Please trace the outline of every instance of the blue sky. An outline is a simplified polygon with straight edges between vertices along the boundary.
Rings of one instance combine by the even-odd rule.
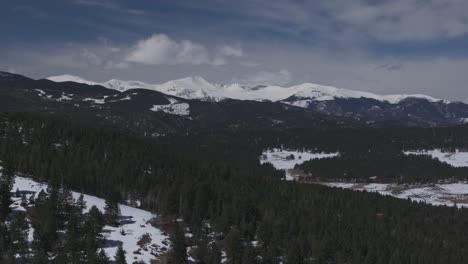
[[[219,0],[166,0],[117,1],[95,0],[51,0],[41,1],[25,0],[21,1],[4,1],[0,11],[1,33],[0,50],[0,69],[19,73],[38,78],[67,73],[98,81],[114,78],[140,80],[157,83],[187,76],[200,75],[209,81],[289,85],[305,82],[311,82],[385,94],[398,93],[422,93],[445,99],[468,100],[468,73],[468,1],[458,0],[341,0],[314,1],[246,0],[229,1]]]

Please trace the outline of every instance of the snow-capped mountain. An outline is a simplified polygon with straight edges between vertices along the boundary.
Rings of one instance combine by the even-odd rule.
[[[186,99],[215,100],[217,101],[226,98],[222,94],[219,86],[210,83],[200,77],[189,77],[176,80],[172,80],[162,84],[153,84],[137,81],[125,81],[114,79],[101,83],[89,81],[82,78],[70,75],[62,75],[58,76],[53,76],[46,79],[56,82],[74,82],[92,85],[99,85],[122,92],[133,89],[146,89],[161,92],[165,94],[175,96]]]
[[[284,87],[272,85],[265,85],[252,87],[239,84],[221,84],[211,83],[199,76],[173,80],[160,84],[150,84],[138,81],[123,81],[113,79],[102,83],[98,83],[86,80],[82,78],[70,75],[50,76],[48,79],[55,82],[64,82],[68,81],[94,85],[100,85],[110,89],[121,91],[125,91],[139,88],[152,90],[179,97],[186,99],[196,99],[208,101],[212,100],[217,101],[225,99],[250,100],[259,101],[281,101],[293,105],[308,108],[311,101],[329,101],[337,99],[364,98],[371,99],[392,104],[396,104],[408,98],[414,98],[423,99],[432,102],[443,101],[426,95],[379,95],[367,92],[357,91],[310,83],[306,83],[288,87]]]
[[[198,129],[253,127],[258,128],[298,128],[366,124],[379,126],[384,123],[398,124],[415,126],[422,125],[432,126],[466,124],[468,119],[468,105],[461,102],[450,102],[423,95],[380,95],[308,83],[287,87],[270,85],[250,86],[239,84],[221,84],[211,83],[200,77],[192,77],[170,81],[162,84],[149,84],[145,82],[112,80],[101,83],[93,82],[74,76],[57,76],[46,79],[34,80],[24,76],[0,72],[0,111],[16,111],[77,112],[91,114],[106,122],[123,126],[135,126],[139,129],[160,133]]]

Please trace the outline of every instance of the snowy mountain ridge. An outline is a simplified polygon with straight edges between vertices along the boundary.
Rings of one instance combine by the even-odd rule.
[[[204,78],[197,76],[173,80],[160,84],[153,84],[137,81],[125,81],[113,79],[102,83],[94,82],[75,76],[69,75],[50,76],[46,79],[56,82],[74,82],[92,85],[100,85],[105,87],[123,92],[131,89],[147,89],[157,91],[162,93],[187,99],[195,99],[207,101],[219,101],[225,99],[231,99],[261,101],[283,101],[289,104],[301,107],[308,107],[310,101],[329,101],[337,99],[363,98],[372,99],[392,104],[396,104],[406,99],[411,98],[423,99],[432,102],[445,101],[421,94],[412,94],[380,95],[368,92],[357,91],[310,83],[306,83],[287,87],[272,85],[267,85],[251,87],[236,83],[230,84],[219,84],[208,82]]]

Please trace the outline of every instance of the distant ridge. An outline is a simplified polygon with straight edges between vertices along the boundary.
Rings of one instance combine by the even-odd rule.
[[[139,81],[125,81],[113,79],[102,83],[93,82],[73,75],[62,75],[46,78],[55,82],[75,82],[93,85],[100,85],[110,89],[121,91],[126,91],[132,89],[148,89],[187,99],[212,100],[219,101],[225,99],[250,100],[259,101],[283,101],[289,104],[301,107],[308,107],[310,101],[329,101],[337,99],[355,99],[364,98],[371,99],[392,104],[396,104],[408,98],[414,98],[426,100],[432,102],[445,101],[421,94],[411,94],[379,95],[368,92],[357,91],[310,83],[307,83],[286,87],[271,85],[264,85],[248,86],[235,83],[233,84],[219,84],[208,82],[204,78],[197,76],[173,80],[160,84],[151,84]]]

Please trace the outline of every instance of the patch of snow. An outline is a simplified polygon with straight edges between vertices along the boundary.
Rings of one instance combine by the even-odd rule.
[[[45,92],[43,90],[39,89],[34,89],[39,92],[39,96],[41,96],[45,95]]]
[[[72,98],[64,94],[62,94],[60,98],[57,99],[58,102],[59,100],[59,102],[72,100]]]
[[[87,98],[83,99],[83,101],[90,101],[96,104],[104,104],[105,102],[105,98],[107,97],[102,98],[104,99]]]
[[[157,216],[147,211],[120,204],[121,215],[120,222],[120,227],[105,226],[103,230],[103,235],[105,238],[105,244],[103,248],[112,261],[117,251],[118,244],[122,244],[123,248],[126,252],[126,258],[128,263],[133,263],[134,261],[146,263],[151,263],[155,258],[152,253],[160,254],[166,251],[169,240],[168,236],[164,235],[162,231],[152,226],[149,221]],[[47,185],[36,182],[28,178],[16,176],[13,191],[17,189],[21,192],[26,192],[36,197],[41,190],[47,191]],[[91,195],[84,195],[84,199],[87,207],[85,211],[87,211],[93,206],[95,206],[104,213],[105,200]],[[151,243],[143,249],[137,244],[141,237],[147,234],[151,239]],[[15,202],[13,206],[14,210],[21,210],[19,203]],[[77,192],[72,192],[74,199],[78,199],[81,194]],[[30,231],[29,236],[31,242],[32,235]]]
[[[286,180],[293,180],[290,170],[294,168],[297,165],[309,160],[326,158],[335,157],[339,155],[339,153],[316,153],[307,151],[287,150],[278,149],[274,149],[268,150],[263,153],[260,158],[260,164],[271,163],[276,169],[285,170],[286,172]]]
[[[110,101],[108,101],[112,103],[113,102],[126,101],[131,100],[131,97],[128,95],[123,98]]]
[[[149,110],[156,112],[161,111],[170,114],[184,116],[188,116],[190,115],[189,104],[187,103],[180,102],[177,100],[173,98],[167,98],[170,102],[169,104],[165,105],[153,105],[153,107]]]
[[[460,122],[462,123],[466,123],[464,124],[468,123],[468,118],[466,117],[464,118],[460,118]]]
[[[320,183],[330,187],[335,187],[345,189],[351,189],[357,191],[362,191],[375,192],[383,195],[387,195],[402,199],[410,199],[414,201],[423,202],[433,205],[443,205],[452,206],[456,205],[460,208],[468,208],[468,183],[464,182],[445,184],[435,184],[413,185],[401,185],[394,183],[379,184],[375,183],[365,184],[367,183],[348,183],[338,182],[332,183]]]
[[[442,150],[438,149],[433,149],[435,150],[417,151],[405,151],[404,154],[407,155],[428,155],[435,159],[437,159],[442,162],[446,163],[454,167],[468,167],[468,152],[457,151],[453,152],[443,152]]]

